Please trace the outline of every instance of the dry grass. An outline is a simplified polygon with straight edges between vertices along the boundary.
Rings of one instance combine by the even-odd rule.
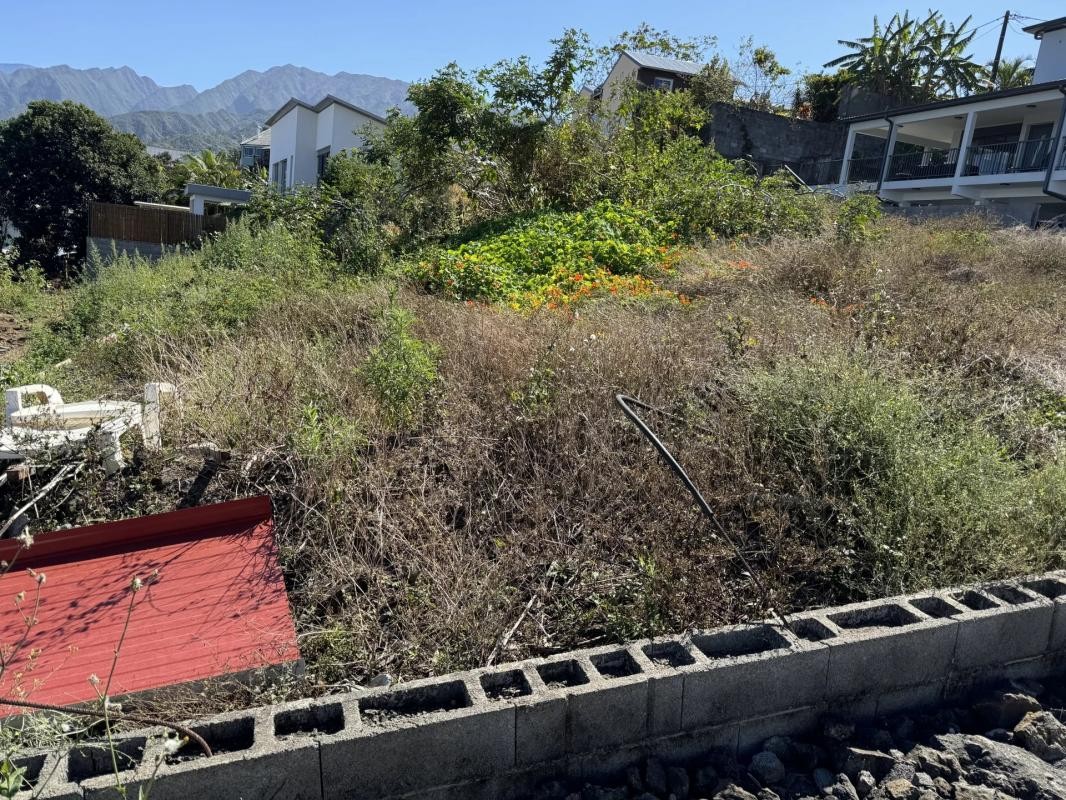
[[[172,447],[208,439],[234,452],[203,500],[267,491],[276,502],[283,559],[304,653],[319,687],[350,685],[384,670],[402,679],[624,638],[759,617],[771,601],[789,608],[841,601],[913,586],[1061,564],[1066,477],[1061,465],[1066,416],[1062,392],[1066,345],[1066,245],[1060,236],[991,231],[973,220],[920,226],[890,220],[875,243],[848,246],[829,239],[715,245],[690,253],[672,286],[696,299],[689,307],[602,302],[573,313],[516,314],[499,308],[451,303],[402,289],[393,300],[385,284],[300,298],[274,308],[242,331],[204,338],[170,335],[139,340],[133,372],[178,383],[183,400],[165,422]],[[920,541],[891,563],[863,548],[876,531],[846,532],[837,510],[855,488],[816,483],[812,468],[775,460],[779,420],[757,412],[759,390],[799,364],[855,382],[860,403],[911,402],[931,447],[980,452],[970,464],[991,465],[1024,491],[1041,492],[1039,517],[1012,506],[976,520],[981,539],[926,523]],[[415,420],[398,426],[368,383],[364,365],[383,340],[382,312],[393,303],[414,314],[413,334],[435,346],[439,361]],[[657,423],[774,595],[761,597],[727,543],[714,537],[683,491],[613,404],[614,393],[624,391],[675,411],[686,424]],[[173,461],[122,480],[157,486],[156,498],[174,495]],[[935,462],[925,483],[898,483],[941,491],[946,461]],[[957,558],[979,541],[988,557]],[[938,426],[960,432],[950,443],[936,438]],[[967,483],[964,491],[991,492],[986,484]],[[899,572],[920,557],[923,568]],[[521,621],[504,647],[500,638]]]

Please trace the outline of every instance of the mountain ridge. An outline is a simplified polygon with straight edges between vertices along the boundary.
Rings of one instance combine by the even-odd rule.
[[[394,106],[409,112],[406,95],[409,84],[396,79],[342,71],[331,75],[291,64],[275,66],[263,71],[249,69],[200,92],[190,85],[164,86],[126,66],[82,69],[62,65],[39,67],[17,64],[0,64],[0,120],[20,114],[32,100],[71,100],[83,103],[107,118],[119,129],[136,134],[147,145],[184,150],[215,149],[236,144],[254,132],[258,124],[292,97],[313,103],[329,93],[381,115]]]

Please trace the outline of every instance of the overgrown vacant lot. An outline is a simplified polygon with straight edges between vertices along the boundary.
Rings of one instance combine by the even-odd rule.
[[[45,380],[72,397],[136,397],[146,379],[173,381],[181,398],[165,417],[167,446],[160,456],[138,452],[130,469],[112,480],[92,468],[59,506],[43,506],[34,530],[171,509],[184,498],[205,502],[267,491],[276,503],[279,541],[310,680],[324,686],[359,682],[382,671],[406,678],[597,643],[760,617],[771,606],[793,609],[1063,565],[1066,501],[1066,243],[1059,235],[992,230],[976,220],[917,224],[884,219],[857,241],[835,234],[748,244],[742,239],[679,251],[649,292],[601,291],[580,303],[486,304],[427,294],[421,278],[344,278],[284,229],[236,226],[198,254],[170,257],[158,266],[121,260],[62,293],[29,282],[0,284],[0,302],[33,332],[28,349],[3,366],[5,384]],[[773,595],[765,597],[613,402],[622,391],[667,409],[673,417],[652,418]],[[196,481],[203,462],[188,446],[208,441],[233,454],[216,475]]]

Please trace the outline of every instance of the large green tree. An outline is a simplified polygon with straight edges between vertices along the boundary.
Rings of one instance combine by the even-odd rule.
[[[49,275],[60,275],[83,261],[88,230],[87,206],[90,200],[127,204],[137,199],[155,199],[159,193],[161,167],[134,135],[115,131],[105,119],[83,105],[72,102],[34,101],[24,113],[0,124],[0,218],[7,218],[20,232],[18,247],[20,262],[37,261]]]
[[[960,96],[979,89],[986,71],[966,52],[976,33],[968,17],[959,25],[948,23],[940,12],[932,11],[924,19],[912,18],[907,13],[894,15],[884,27],[875,16],[871,35],[855,40],[842,40],[838,42],[850,51],[824,65],[846,69],[854,76],[857,83],[865,88],[901,103],[913,103]]]

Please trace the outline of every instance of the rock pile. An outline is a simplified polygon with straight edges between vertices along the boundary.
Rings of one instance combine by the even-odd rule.
[[[802,739],[780,736],[765,740],[760,751],[745,762],[712,760],[683,765],[669,765],[652,758],[604,785],[572,786],[561,780],[544,785],[533,800],[1066,800],[1066,683],[1051,680],[1045,683],[1017,682],[979,697],[967,707],[942,708],[929,713],[880,719],[869,725],[858,725],[843,719],[826,719],[818,732]]]

